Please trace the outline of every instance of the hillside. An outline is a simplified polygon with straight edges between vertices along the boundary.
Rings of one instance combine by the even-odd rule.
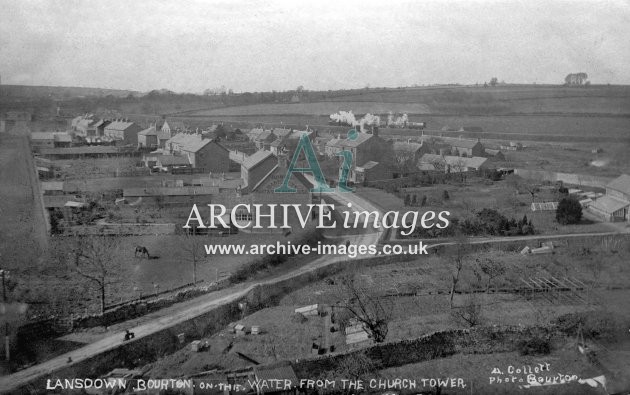
[[[111,95],[115,97],[126,97],[130,94],[139,96],[139,92],[128,90],[109,89],[99,88],[74,87],[52,86],[7,85],[0,85],[0,96],[4,97],[25,98],[33,99],[43,97],[57,99],[66,99],[76,97],[94,96],[101,97]]]

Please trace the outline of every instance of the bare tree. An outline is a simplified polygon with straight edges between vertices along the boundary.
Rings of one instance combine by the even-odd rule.
[[[366,288],[360,287],[355,280],[354,275],[348,275],[340,280],[344,301],[339,307],[345,310],[353,317],[362,324],[372,337],[375,342],[379,343],[384,342],[388,332],[388,323],[391,321],[393,306],[373,290],[373,288]]]
[[[469,247],[469,243],[467,238],[463,234],[459,234],[454,241],[455,245],[454,266],[454,271],[452,274],[452,280],[449,301],[449,305],[452,310],[453,308],[453,303],[454,295],[461,271],[463,267],[464,259],[468,251]]]
[[[521,177],[515,174],[511,174],[506,177],[506,183],[511,187],[515,189],[518,194],[522,191],[526,192],[530,194],[532,198],[532,203],[533,203],[536,195],[539,191],[538,187],[529,183]]]
[[[490,288],[491,282],[496,278],[504,275],[506,271],[505,266],[501,264],[501,263],[489,258],[480,259],[478,258],[476,262],[484,274],[488,277],[486,287],[486,293],[488,293]]]
[[[451,317],[457,322],[461,324],[465,324],[469,326],[469,327],[473,327],[481,323],[482,317],[482,306],[477,301],[475,297],[471,295],[463,306],[451,310]]]
[[[100,298],[101,304],[100,309],[102,315],[105,310],[106,302],[106,291],[108,287],[120,281],[120,271],[121,267],[120,262],[115,253],[118,247],[118,240],[114,237],[102,235],[95,235],[93,236],[77,236],[73,238],[70,252],[72,261],[71,266],[72,270],[86,279],[97,288],[100,294]]]
[[[461,182],[464,182],[467,169],[466,163],[463,158],[462,160],[461,158],[453,162],[451,166],[454,172],[456,172],[459,174]]]
[[[203,238],[198,237],[194,233],[186,232],[181,238],[180,243],[181,249],[183,253],[183,258],[192,264],[193,272],[193,284],[197,284],[197,264],[202,261],[205,254]]]

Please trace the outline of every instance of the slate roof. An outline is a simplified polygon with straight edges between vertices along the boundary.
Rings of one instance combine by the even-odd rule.
[[[484,157],[471,157],[449,156],[443,156],[435,154],[425,154],[420,158],[420,162],[426,164],[443,163],[447,164],[451,166],[459,167],[460,165],[467,168],[473,168],[477,169],[485,163],[488,159]]]
[[[281,128],[274,128],[273,131],[274,135],[275,135],[280,138],[286,137],[287,136],[291,134],[291,129]]]
[[[127,121],[113,121],[108,125],[106,127],[107,130],[118,130],[123,131],[127,129],[132,126],[135,122]]]
[[[480,143],[480,142],[476,140],[466,139],[453,139],[446,142],[450,143],[453,147],[460,148],[464,148],[471,149],[475,146]]]
[[[607,196],[602,196],[594,201],[590,206],[591,207],[600,211],[611,214],[619,210],[624,208],[630,206],[629,202],[624,201]]]
[[[422,144],[413,142],[394,142],[393,145],[393,150],[396,152],[405,152],[414,153],[418,151],[422,146]]]
[[[613,180],[606,185],[606,188],[608,188],[621,192],[626,195],[630,196],[630,175],[622,174],[622,175]]]
[[[53,132],[32,132],[31,135],[31,140],[54,140],[55,136]]]
[[[245,159],[242,164],[246,169],[251,169],[266,160],[269,156],[273,156],[272,152],[264,150],[259,150]]]
[[[372,161],[368,161],[362,166],[361,167],[362,169],[367,170],[371,169],[378,165],[380,163],[378,162]]]
[[[344,138],[338,139],[334,139],[328,142],[326,146],[332,146],[340,148],[355,148],[364,143],[374,136],[373,134],[363,133],[358,133],[356,140],[351,140]]]
[[[182,121],[174,120],[166,120],[162,126],[162,130],[163,128],[164,130],[165,126],[172,131],[179,130],[186,130],[186,128],[183,122]]]
[[[138,133],[138,135],[149,136],[149,135],[153,136],[153,135],[157,136],[158,133],[156,127],[154,126],[148,127],[150,128],[145,129]]]

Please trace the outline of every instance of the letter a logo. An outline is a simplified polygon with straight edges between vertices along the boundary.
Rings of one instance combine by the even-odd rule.
[[[301,135],[299,142],[291,161],[284,179],[282,185],[273,191],[277,193],[294,193],[298,190],[289,186],[289,182],[293,173],[312,173],[318,186],[311,189],[311,192],[332,192],[335,190],[327,185],[327,184],[310,141],[306,135]],[[299,156],[303,150],[309,167],[300,168],[296,166]]]

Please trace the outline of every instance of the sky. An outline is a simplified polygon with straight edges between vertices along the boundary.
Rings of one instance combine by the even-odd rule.
[[[205,90],[224,86],[237,92],[287,90],[301,86],[309,90],[458,83],[465,84],[483,83],[493,77],[509,83],[562,83],[567,73],[586,72],[593,83],[630,84],[630,1],[568,1],[546,0],[505,1],[488,0],[360,1],[346,0],[288,1],[217,0],[207,1],[131,0],[0,0],[0,73],[3,84],[74,86],[140,90],[167,89],[178,92],[200,93]]]

